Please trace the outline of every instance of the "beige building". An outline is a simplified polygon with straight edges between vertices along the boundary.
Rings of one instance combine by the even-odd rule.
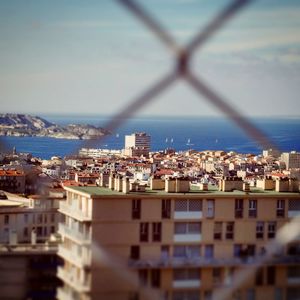
[[[130,135],[126,135],[125,138],[125,144],[124,155],[132,157],[135,156],[142,156],[148,157],[149,155],[150,148],[151,138],[150,136],[143,132],[139,133],[134,133]]]
[[[290,152],[286,152],[281,154],[280,160],[285,163],[286,167],[286,169],[300,168],[300,152],[292,151]]]
[[[246,189],[239,191],[227,192],[215,190],[189,190],[178,194],[168,187],[169,193],[164,190],[147,190],[143,192],[130,192],[127,187],[123,189],[124,193],[101,187],[66,187],[68,201],[60,203],[60,211],[65,217],[65,223],[59,225],[59,232],[62,236],[63,242],[59,247],[58,254],[64,261],[64,266],[58,268],[58,277],[64,282],[64,286],[58,289],[57,299],[114,299],[119,300],[155,299],[180,300],[213,299],[218,291],[227,299],[251,300],[256,299],[271,299],[284,300],[299,299],[300,291],[300,239],[286,245],[266,260],[270,247],[276,238],[278,231],[300,213],[300,199],[299,192],[282,192]],[[242,277],[240,272],[246,272],[250,274],[247,279],[235,285]]]

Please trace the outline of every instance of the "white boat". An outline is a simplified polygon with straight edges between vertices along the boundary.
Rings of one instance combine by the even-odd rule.
[[[195,144],[191,143],[191,139],[189,137],[186,144],[186,145],[191,146]]]

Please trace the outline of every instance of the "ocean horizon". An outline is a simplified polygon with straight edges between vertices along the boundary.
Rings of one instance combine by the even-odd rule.
[[[135,132],[145,132],[151,135],[151,150],[156,151],[163,150],[167,148],[173,148],[177,151],[184,151],[190,149],[201,151],[208,150],[215,150],[234,151],[242,153],[247,153],[260,154],[263,149],[256,142],[252,140],[239,128],[229,120],[223,117],[165,117],[161,116],[155,117],[147,116],[128,120],[117,130],[111,135],[107,136],[99,141],[92,141],[60,139],[45,137],[14,137],[4,136],[0,137],[1,144],[4,144],[7,151],[11,151],[14,146],[18,152],[32,153],[32,155],[44,159],[48,159],[54,156],[64,156],[77,153],[80,148],[92,145],[93,148],[116,149],[122,149],[124,146],[125,135]],[[251,120],[256,126],[266,133],[278,148],[282,151],[300,150],[300,118],[267,118],[259,117]],[[51,122],[61,125],[74,124],[88,124],[98,126],[104,126],[110,117],[102,116],[54,115],[40,114],[40,116]]]

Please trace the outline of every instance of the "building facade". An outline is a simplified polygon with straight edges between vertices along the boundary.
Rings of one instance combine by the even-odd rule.
[[[147,133],[141,132],[143,133],[134,133],[130,135],[126,135],[125,138],[125,145],[124,154],[131,157],[136,156],[142,156],[148,157],[150,149],[151,139],[150,135],[145,134]]]
[[[183,193],[147,190],[143,192],[129,192],[125,194],[107,188],[93,187],[66,187],[67,201],[60,204],[60,211],[65,217],[65,222],[59,225],[59,232],[62,236],[63,242],[59,247],[58,254],[64,261],[64,265],[58,269],[58,277],[65,283],[57,292],[57,299],[165,299],[170,300],[193,299],[213,299],[218,291],[229,296],[223,299],[282,299],[299,299],[300,291],[300,250],[300,239],[287,244],[266,260],[262,259],[268,255],[269,248],[276,239],[278,231],[300,213],[300,193],[284,193],[261,191],[236,191],[232,192],[212,191],[190,191]],[[236,287],[240,272],[249,272],[250,276]]]

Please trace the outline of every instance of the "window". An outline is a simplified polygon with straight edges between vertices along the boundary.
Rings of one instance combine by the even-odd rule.
[[[140,269],[138,273],[139,275],[139,281],[141,285],[147,285],[148,277],[148,270],[146,269],[141,269],[141,271]]]
[[[151,272],[151,283],[152,287],[160,287],[160,270],[158,269],[152,269]]]
[[[214,200],[207,200],[207,218],[213,218],[215,213],[214,209],[215,210]]]
[[[148,240],[149,224],[147,223],[140,223],[140,241],[143,242],[147,242]]]
[[[243,218],[243,199],[236,199],[235,202],[235,218]]]
[[[196,245],[177,245],[179,246],[174,246],[174,250],[173,255],[175,258],[196,258],[200,257],[201,253],[201,250],[200,246]]]
[[[217,240],[221,240],[222,238],[222,222],[215,222],[214,225],[214,239]]]
[[[169,257],[169,247],[168,245],[165,245],[161,246],[161,258],[164,259],[168,259]]]
[[[259,221],[259,222],[256,223],[256,238],[259,239],[263,239],[264,237],[264,222]]]
[[[263,274],[263,270],[262,268],[258,268],[258,270],[256,272],[255,281],[256,285],[261,286],[259,285],[263,285],[263,276],[264,278]]]
[[[201,300],[199,291],[174,291],[173,294],[172,300]]]
[[[205,245],[205,258],[213,258],[214,256],[214,246],[212,245]]]
[[[171,200],[169,199],[163,199],[162,202],[162,218],[165,219],[170,219],[171,215]]]
[[[269,285],[273,285],[275,284],[276,272],[276,267],[272,266],[268,266],[267,269],[267,284]]]
[[[51,234],[55,233],[55,226],[51,226]]]
[[[257,216],[257,200],[249,200],[249,217],[252,218],[256,218]]]
[[[232,240],[233,238],[234,240],[234,222],[227,222],[226,225],[226,239]]]
[[[207,290],[205,291],[204,292],[204,300],[212,300],[213,298],[213,294],[211,290]]]
[[[192,268],[187,269],[183,269],[179,268],[180,269],[173,269],[173,280],[179,280],[177,281],[186,280],[200,280],[200,269]]]
[[[276,213],[277,217],[284,217],[285,213],[285,201],[283,200],[277,200],[277,209]]]
[[[47,223],[47,218],[48,220],[47,215],[47,214],[44,214],[44,223]]]
[[[28,214],[24,214],[24,223],[27,224],[28,222]]]
[[[48,231],[46,225],[44,228],[44,236],[47,236],[48,235]]]
[[[28,237],[28,229],[26,226],[23,231],[23,233],[24,237]]]
[[[140,247],[138,246],[131,246],[130,253],[130,258],[134,260],[138,260],[140,257]]]
[[[37,219],[39,225],[40,224],[43,222],[43,215],[42,214],[38,214],[38,221]]]
[[[42,236],[42,227],[38,226],[40,227],[37,227],[37,236]]]
[[[201,232],[201,223],[199,222],[176,222],[175,225],[175,234],[200,234]]]
[[[160,242],[161,240],[162,224],[159,222],[155,223],[152,223],[152,241],[155,242]]]
[[[4,218],[4,224],[7,225],[9,224],[9,215],[5,215]]]
[[[276,222],[268,222],[268,238],[275,238],[276,230]]]
[[[221,272],[221,268],[213,268],[213,283],[216,285],[218,285],[222,283]]]
[[[140,219],[141,215],[141,200],[139,199],[133,199],[132,202],[132,219]]]
[[[253,289],[248,289],[246,295],[246,300],[255,300],[255,290]]]

